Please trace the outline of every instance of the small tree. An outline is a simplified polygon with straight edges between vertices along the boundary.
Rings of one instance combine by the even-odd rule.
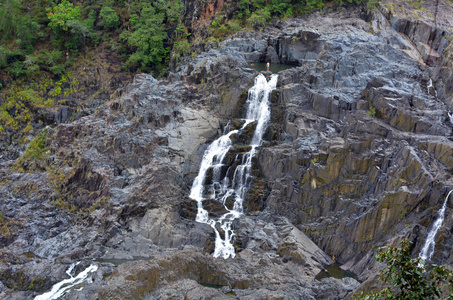
[[[51,8],[47,8],[47,15],[50,22],[49,22],[48,26],[51,27],[56,34],[63,34],[69,30],[67,22],[70,21],[81,21],[82,17],[79,6],[74,6],[70,1],[64,0],[59,4],[55,5]]]
[[[256,29],[262,28],[262,27],[266,26],[267,22],[270,20],[271,16],[269,11],[265,9],[259,9],[251,14],[251,15],[246,21],[248,25]]]
[[[101,21],[97,24],[100,26],[111,29],[118,27],[120,24],[120,20],[115,10],[108,6],[104,5],[103,5],[100,12],[99,17],[100,15]]]
[[[146,3],[144,3],[139,16],[135,14],[132,15],[129,21],[132,25],[133,32],[123,31],[120,36],[121,39],[125,40],[132,49],[133,53],[129,56],[128,63],[132,65],[135,64],[139,64],[142,70],[148,70],[150,67],[159,68],[161,63],[166,59],[169,49],[164,46],[164,41],[167,37],[163,21],[165,16],[163,13],[156,13],[156,9],[152,6]]]
[[[46,8],[49,21],[48,26],[52,28],[57,37],[57,42],[63,42],[66,49],[77,51],[81,45],[85,45],[87,39],[92,35],[89,29],[84,25],[83,20],[79,6],[75,6],[70,2],[66,0],[63,0],[60,4],[51,6],[53,8]]]
[[[445,299],[453,300],[453,271],[443,266],[434,265],[425,265],[423,260],[419,258],[412,258],[410,248],[411,242],[406,239],[403,239],[400,247],[385,246],[376,256],[377,261],[386,263],[379,278],[379,280],[384,282],[386,287],[377,292],[366,293],[362,292],[354,297],[357,299],[364,300],[385,299],[400,300],[413,299],[417,300],[438,299],[445,294],[448,285],[451,293]]]

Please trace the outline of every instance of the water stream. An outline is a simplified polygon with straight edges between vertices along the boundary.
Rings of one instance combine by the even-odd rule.
[[[213,256],[227,258],[235,256],[233,244],[236,235],[232,229],[232,222],[243,213],[243,201],[252,179],[251,175],[252,159],[262,142],[262,138],[270,119],[269,97],[271,93],[276,87],[278,75],[272,75],[269,81],[260,73],[255,79],[254,86],[248,92],[246,117],[244,123],[240,129],[230,130],[228,125],[223,135],[211,143],[204,153],[198,174],[193,183],[189,197],[196,200],[198,208],[196,218],[197,222],[209,224],[215,230],[215,248]],[[240,155],[236,155],[236,159],[241,161],[235,167],[224,170],[224,159],[230,149],[234,146],[231,138],[246,129],[253,122],[257,123],[247,151]],[[203,206],[203,202],[210,199],[223,203],[226,213],[217,218],[211,218],[208,211]],[[232,206],[228,209],[227,201],[234,201]],[[206,186],[206,181],[213,182]]]
[[[448,199],[453,190],[451,190],[447,195],[441,208],[438,212],[438,217],[433,224],[432,228],[431,229],[428,234],[427,238],[419,256],[423,261],[426,261],[430,259],[434,253],[435,247],[435,237],[438,231],[444,222],[446,206],[447,206]]]
[[[434,95],[437,99],[437,92],[434,86],[431,77],[427,85],[427,90],[429,94],[431,94],[431,90],[435,91],[434,92]]]
[[[90,279],[89,275],[94,272],[98,269],[97,265],[92,264],[73,278],[72,274],[74,269],[80,262],[76,263],[72,263],[65,273],[71,277],[61,281],[55,284],[50,291],[43,294],[35,297],[34,300],[51,300],[58,299],[63,296],[66,292]]]

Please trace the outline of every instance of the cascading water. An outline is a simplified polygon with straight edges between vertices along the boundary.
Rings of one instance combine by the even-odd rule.
[[[430,259],[434,253],[435,247],[435,237],[438,231],[442,225],[444,221],[445,216],[445,212],[449,196],[453,191],[452,189],[447,195],[441,208],[438,212],[438,217],[434,223],[433,222],[433,226],[428,234],[427,238],[419,256],[423,261],[426,261]]]
[[[76,265],[78,265],[81,262],[71,264],[66,273],[71,277],[55,284],[50,291],[43,294],[35,297],[34,300],[51,300],[58,299],[64,295],[68,291],[77,286],[88,280],[90,274],[94,272],[98,269],[97,265],[92,264],[83,271],[78,274],[77,276],[73,277],[72,273]]]
[[[255,79],[254,86],[248,92],[246,120],[240,129],[226,132],[208,146],[203,156],[199,172],[193,183],[189,197],[197,201],[198,209],[196,218],[197,222],[209,224],[215,230],[215,248],[213,256],[227,258],[235,256],[233,244],[235,235],[232,229],[232,222],[243,213],[243,201],[246,193],[251,183],[251,175],[252,159],[256,152],[256,148],[261,145],[263,135],[270,119],[269,97],[271,93],[276,87],[278,75],[273,75],[269,81],[260,73]],[[250,150],[241,156],[236,157],[242,161],[234,170],[230,169],[222,173],[224,159],[229,150],[233,147],[232,136],[241,133],[251,122],[256,122],[255,130],[249,145]],[[222,203],[227,212],[215,220],[209,217],[208,211],[203,208],[203,200],[212,199]],[[209,170],[212,170],[212,183],[208,192],[205,184]],[[232,208],[228,208],[226,203],[229,199],[234,201]],[[220,233],[218,227],[223,230],[223,238]]]
[[[427,85],[427,87],[428,93],[432,93],[430,92],[433,91],[436,98],[437,98],[437,92],[434,86],[431,77]]]

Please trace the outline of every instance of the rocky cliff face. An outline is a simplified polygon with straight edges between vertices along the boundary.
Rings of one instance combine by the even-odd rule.
[[[452,188],[453,157],[452,124],[447,114],[451,106],[451,28],[444,24],[433,24],[427,19],[414,20],[384,1],[379,11],[371,13],[359,9],[320,14],[279,23],[260,32],[240,32],[224,42],[219,49],[203,53],[163,81],[144,74],[136,76],[133,83],[117,93],[118,97],[101,106],[93,114],[47,130],[45,137],[48,150],[28,164],[24,174],[13,171],[14,161],[1,160],[1,237],[0,294],[10,299],[28,299],[49,290],[53,284],[63,279],[70,262],[81,261],[77,273],[94,261],[99,267],[83,290],[70,292],[67,299],[227,299],[235,296],[244,299],[344,299],[361,284],[353,278],[314,280],[315,275],[333,259],[359,275],[359,280],[372,282],[378,268],[373,258],[377,248],[407,237],[415,242],[414,255],[421,248],[430,225],[447,192]],[[231,119],[241,117],[248,87],[252,86],[256,71],[247,67],[247,62],[291,63],[294,68],[280,73],[279,84],[272,97],[272,122],[254,165],[255,180],[246,202],[247,214],[235,222],[237,257],[227,260],[211,258],[213,231],[208,225],[195,223],[196,203],[187,197],[205,148]],[[451,211],[447,209],[445,225],[438,233],[435,262],[451,264],[453,240],[448,234],[453,224]],[[446,6],[443,13],[453,13]]]

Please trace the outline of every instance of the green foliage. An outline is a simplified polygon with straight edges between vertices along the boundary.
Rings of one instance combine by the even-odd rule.
[[[282,16],[286,14],[288,10],[292,10],[291,0],[270,0],[269,5],[269,12],[274,15],[277,15]]]
[[[64,72],[64,65],[62,65],[63,61],[63,52],[59,50],[55,49],[54,48],[51,52],[43,51],[38,53],[37,56],[38,63],[40,63],[46,69],[52,73],[58,76],[63,74]]]
[[[61,3],[52,7],[47,9],[47,14],[50,22],[49,22],[48,26],[52,28],[55,33],[59,34],[69,31],[70,27],[68,25],[68,21],[81,21],[82,17],[79,6],[74,7],[72,3],[66,0],[63,0]]]
[[[320,9],[324,6],[324,2],[321,0],[305,0],[305,4],[304,11],[310,11],[314,9]]]
[[[213,31],[212,36],[215,38],[221,39],[224,38],[228,35],[232,33],[226,25],[222,25]]]
[[[55,87],[49,93],[50,96],[55,98],[56,97],[62,94],[62,89],[61,87],[63,83],[67,82],[67,78],[63,74],[62,79],[55,83]]]
[[[77,207],[73,204],[69,202],[63,200],[63,199],[57,198],[53,204],[56,207],[62,210],[66,210],[72,213],[76,212],[77,211]]]
[[[414,7],[415,8],[419,10],[423,8],[424,0],[406,0],[408,3],[413,5]]]
[[[4,68],[8,66],[7,52],[9,52],[4,47],[0,46],[0,68]]]
[[[129,0],[105,1],[87,0],[83,1],[61,0],[41,0],[37,1],[21,0],[1,0],[0,8],[0,73],[8,75],[14,79],[24,78],[37,79],[47,72],[59,77],[81,56],[101,44],[103,52],[108,48],[113,56],[122,60],[124,66],[131,70],[152,71],[162,73],[168,60],[170,51],[174,47],[171,55],[187,55],[187,42],[192,43],[188,29],[183,25],[184,1],[178,0],[157,0],[149,1]],[[206,47],[216,47],[219,41],[240,30],[244,24],[257,29],[264,27],[273,18],[282,18],[310,12],[323,7],[324,3],[335,1],[309,0],[238,0],[236,12],[233,19],[227,19],[232,15],[221,11],[212,23],[211,35],[204,39],[210,43]],[[342,0],[351,3],[377,3],[378,0]],[[422,0],[407,0],[418,4]]]
[[[376,109],[375,107],[370,105],[368,112],[369,115],[375,117],[376,115]]]
[[[264,8],[265,4],[265,0],[240,0],[239,3],[237,14],[239,18],[249,18],[251,15],[253,11]]]
[[[0,120],[2,124],[7,126],[16,127],[17,125],[17,121],[10,115],[5,106],[6,105],[2,105],[0,108]],[[4,131],[3,126],[2,127],[2,131]]]
[[[265,9],[259,9],[251,14],[251,15],[246,21],[248,25],[256,29],[258,29],[264,27],[267,23],[270,20],[271,16],[269,11]]]
[[[173,31],[173,36],[174,40],[185,39],[186,39],[192,34],[188,33],[188,29],[183,25],[185,24],[179,24],[175,29],[174,33]]]
[[[267,23],[270,18],[277,17],[279,18],[292,17],[298,14],[310,13],[314,10],[321,10],[326,4],[326,2],[336,2],[342,4],[346,2],[353,4],[369,4],[369,7],[375,7],[379,0],[340,0],[336,1],[310,0],[302,0],[298,1],[288,0],[239,0],[236,15],[239,19],[246,20],[247,25],[257,28],[263,27]]]
[[[172,52],[172,58],[178,61],[183,56],[185,56],[191,54],[191,46],[187,39],[183,39],[185,40],[182,40],[175,42]]]
[[[70,36],[66,36],[65,47],[68,49],[75,51],[79,49],[82,45],[85,45],[88,39],[92,38],[93,33],[81,22],[78,20],[70,20],[66,22],[66,24],[68,29],[71,34]]]
[[[242,29],[238,21],[236,20],[230,20],[229,22],[228,20],[228,25],[230,29],[233,33],[235,33],[241,30]]]
[[[11,236],[10,223],[7,218],[4,214],[3,211],[0,211],[0,234],[6,237]]]
[[[108,6],[104,5],[101,10],[99,16],[101,20],[98,24],[99,26],[107,28],[112,29],[119,26],[120,24],[119,16],[117,14],[115,10]]]
[[[45,282],[46,282],[45,278],[39,276],[35,276],[31,281],[28,287],[28,290],[33,290],[37,291],[44,286]]]
[[[403,239],[400,247],[387,246],[382,248],[380,252],[376,255],[377,262],[387,263],[383,269],[379,279],[387,286],[378,292],[362,293],[355,295],[355,299],[366,300],[382,299],[397,300],[415,299],[413,300],[440,299],[444,296],[444,289],[449,286],[450,294],[445,299],[453,300],[453,271],[443,266],[433,265],[424,265],[424,262],[419,258],[412,258],[411,251],[411,242],[406,239]]]
[[[51,108],[55,106],[55,103],[53,99],[47,99],[44,103],[44,107],[49,108]]]
[[[159,68],[161,63],[164,61],[169,51],[164,45],[164,41],[167,37],[167,33],[164,29],[163,21],[165,16],[164,13],[158,13],[154,7],[145,3],[140,12],[140,16],[136,15],[132,15],[129,21],[131,21],[133,32],[125,31],[121,34],[121,38],[126,41],[131,48],[133,52],[127,61],[131,66],[138,66],[143,70],[148,70],[152,67]]]
[[[96,11],[95,11],[92,9],[90,9],[88,15],[88,17],[83,21],[83,25],[86,27],[90,29],[93,28],[96,21],[97,15]]]
[[[19,61],[15,61],[11,66],[8,73],[14,77],[16,78],[24,74],[25,72],[23,65],[24,66],[23,62]]]
[[[164,2],[166,4],[165,9],[166,16],[167,22],[172,24],[173,23],[181,22],[181,16],[183,13],[183,6],[181,1],[179,0],[165,1],[160,0],[160,2]]]
[[[5,41],[13,37],[19,38],[21,41],[21,47],[26,49],[29,53],[32,48],[33,44],[40,35],[39,33],[40,25],[34,20],[30,14],[24,14],[21,12],[25,10],[24,1],[18,0],[5,0],[4,3],[0,4],[0,41]]]
[[[25,89],[17,93],[18,98],[22,101],[24,101],[29,102],[32,107],[39,107],[42,103],[43,105],[42,101],[43,99],[39,96],[38,92],[32,89]]]
[[[48,25],[54,31],[57,45],[63,43],[64,47],[75,52],[82,46],[86,44],[87,39],[91,38],[93,34],[87,26],[91,24],[93,20],[90,20],[83,22],[81,11],[79,6],[74,6],[71,2],[64,0],[59,4],[47,9],[47,14],[49,21]]]
[[[217,38],[213,37],[208,37],[204,42],[207,48],[210,49],[210,48],[214,49],[218,48],[220,42]]]
[[[218,16],[219,17],[216,17],[212,23],[212,27],[213,26],[216,28],[220,27],[221,25],[222,18]]]
[[[368,0],[367,3],[367,7],[370,9],[376,9],[378,5],[380,0]]]
[[[24,168],[25,165],[31,162],[36,160],[40,160],[45,158],[45,154],[48,150],[48,147],[46,147],[47,135],[47,129],[44,129],[40,134],[31,141],[28,147],[21,157],[16,160],[15,165],[16,169]]]

